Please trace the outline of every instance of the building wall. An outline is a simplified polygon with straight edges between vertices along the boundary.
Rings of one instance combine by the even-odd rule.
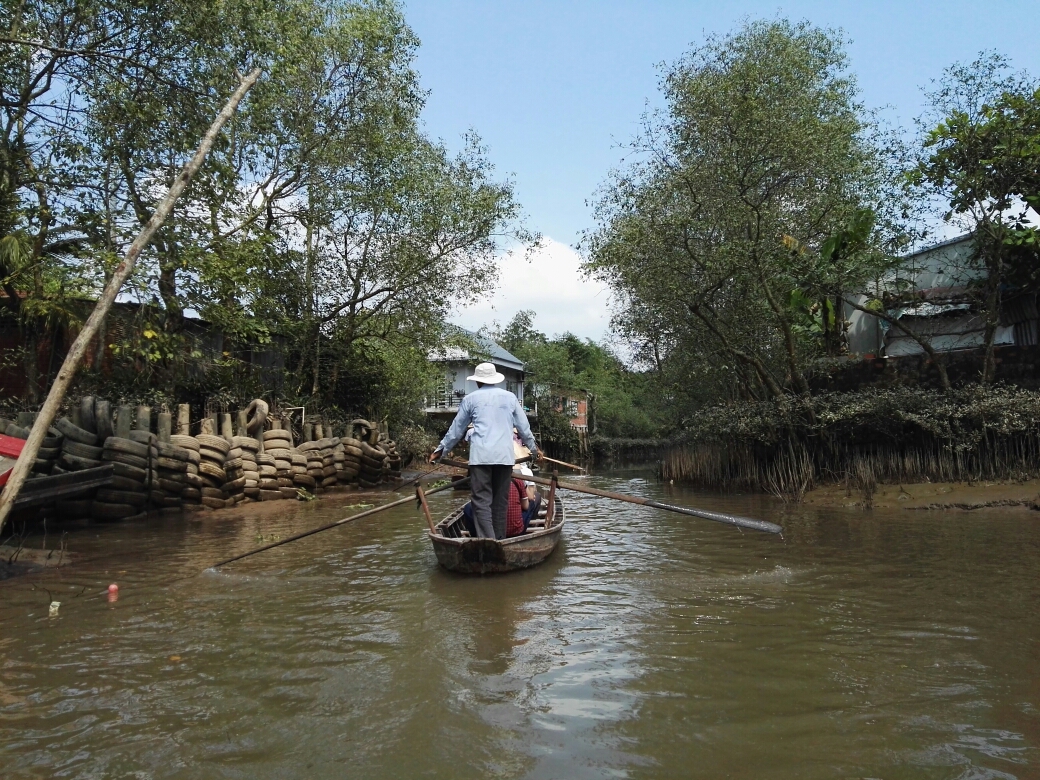
[[[447,361],[443,363],[444,381],[434,398],[427,398],[426,410],[456,408],[463,397],[477,389],[476,381],[466,380],[473,372],[474,366],[467,362],[457,361]],[[497,370],[505,376],[505,381],[501,386],[515,394],[522,405],[524,401],[524,390],[523,373],[514,369],[499,366]]]

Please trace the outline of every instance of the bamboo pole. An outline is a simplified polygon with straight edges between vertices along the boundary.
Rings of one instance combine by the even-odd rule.
[[[48,429],[52,423],[90,344],[112,306],[122,286],[134,270],[137,259],[172,210],[175,202],[203,163],[225,123],[234,115],[240,102],[259,78],[261,72],[259,68],[240,78],[240,83],[207,131],[194,155],[179,174],[147,223],[132,243],[104,290],[93,311],[73,343],[50,389],[24,447],[0,496],[0,529],[1,533],[19,492],[27,478]]]

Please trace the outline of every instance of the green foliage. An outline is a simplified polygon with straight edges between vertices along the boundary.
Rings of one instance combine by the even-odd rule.
[[[511,181],[499,181],[475,133],[457,156],[426,136],[419,120],[425,97],[413,66],[418,42],[394,0],[240,0],[203,4],[187,0],[145,4],[116,0],[30,1],[0,8],[0,25],[12,40],[0,54],[0,281],[29,338],[47,338],[76,325],[77,301],[94,297],[195,147],[242,71],[258,65],[264,73],[141,258],[125,294],[141,303],[136,330],[115,346],[116,372],[138,394],[153,386],[170,395],[190,389],[224,398],[235,380],[254,391],[257,375],[237,357],[249,347],[275,343],[289,358],[275,391],[325,407],[408,417],[429,378],[424,354],[444,339],[444,320],[453,306],[485,295],[496,283],[493,256],[502,240],[532,240],[522,227]],[[223,354],[199,354],[191,320],[198,315],[224,335]],[[34,390],[47,379],[29,377]]]
[[[910,443],[926,437],[954,450],[976,449],[987,435],[1004,436],[1040,433],[1040,393],[1005,385],[989,386],[974,384],[946,391],[904,386],[885,388],[870,387],[853,393],[825,393],[810,397],[782,397],[768,401],[736,403],[705,408],[687,422],[683,437],[689,443],[712,442],[774,447],[790,439],[831,443],[836,446]]]
[[[538,401],[539,427],[542,435],[565,449],[575,446],[576,440],[568,418],[554,408],[553,399],[568,390],[582,390],[588,392],[589,428],[597,435],[614,438],[644,438],[660,436],[671,418],[665,407],[666,397],[658,390],[656,377],[630,370],[606,347],[568,333],[551,338],[534,328],[534,311],[519,311],[508,324],[490,335],[495,341],[525,362],[527,397]]]
[[[648,116],[644,134],[631,145],[636,161],[605,185],[596,211],[600,227],[585,239],[586,269],[609,285],[621,303],[613,323],[620,334],[637,345],[637,358],[656,368],[679,399],[696,404],[698,396],[719,394],[769,398],[790,390],[806,392],[805,365],[820,354],[839,349],[835,296],[879,275],[878,252],[842,252],[835,237],[842,228],[866,226],[872,247],[897,239],[891,214],[898,201],[897,180],[889,152],[877,142],[878,131],[857,101],[856,83],[848,73],[843,41],[835,34],[803,23],[751,22],[732,35],[711,39],[663,72],[662,87],[669,106],[667,112]]]

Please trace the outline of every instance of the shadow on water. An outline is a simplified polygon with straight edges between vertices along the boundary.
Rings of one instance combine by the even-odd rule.
[[[5,778],[66,777],[258,778],[525,777],[1028,778],[1040,776],[1040,686],[1038,682],[1040,525],[1028,513],[868,513],[786,507],[761,496],[711,496],[657,483],[638,470],[584,478],[600,487],[777,521],[785,525],[785,540],[587,496],[570,495],[564,540],[548,562],[532,570],[481,579],[440,570],[416,512],[402,508],[241,561],[219,571],[204,571],[213,561],[349,514],[345,501],[289,506],[281,515],[91,527],[71,539],[82,560],[73,567],[0,583],[0,759]],[[434,512],[445,514],[461,497],[433,496]],[[120,583],[119,601],[109,604],[104,590],[111,580]],[[46,616],[50,600],[62,601],[58,618]]]

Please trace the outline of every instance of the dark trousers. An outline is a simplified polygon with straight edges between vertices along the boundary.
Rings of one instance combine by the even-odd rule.
[[[501,539],[506,537],[507,512],[512,473],[512,465],[471,465],[469,469],[471,484],[472,508],[476,533],[477,537]]]

